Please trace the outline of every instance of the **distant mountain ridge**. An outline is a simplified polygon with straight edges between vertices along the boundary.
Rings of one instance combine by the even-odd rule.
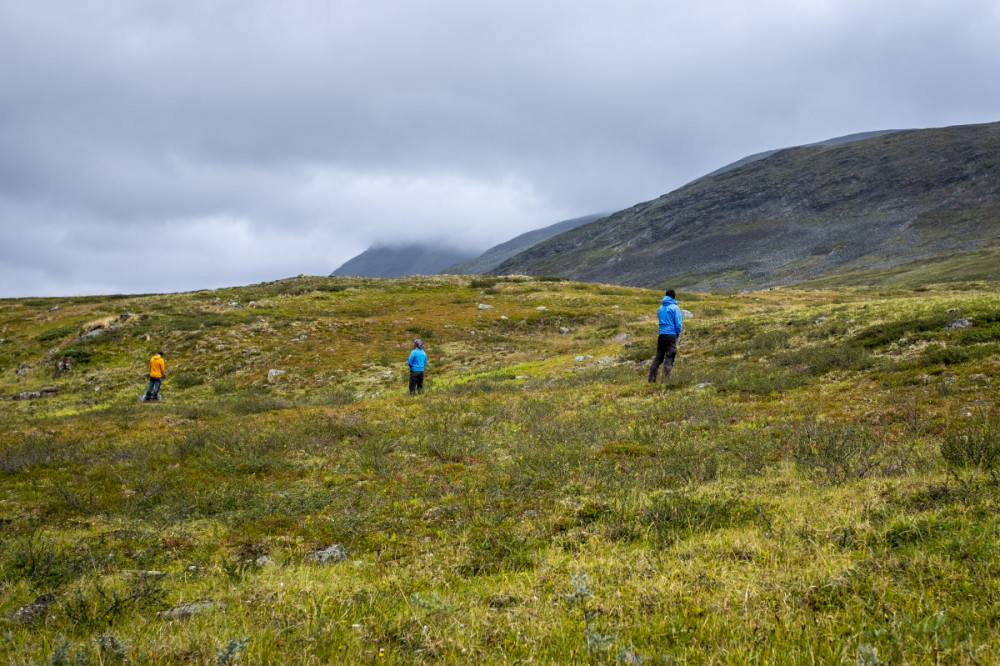
[[[606,213],[589,215],[560,222],[524,233],[512,239],[488,249],[482,255],[437,244],[410,243],[398,245],[376,244],[346,262],[332,272],[330,276],[389,277],[403,277],[413,275],[452,274],[481,274],[486,273],[504,261],[540,242],[561,233],[603,217]]]
[[[571,279],[649,287],[667,284],[690,289],[748,288],[791,283],[862,269],[883,268],[995,246],[1000,224],[1000,123],[878,133],[874,137],[781,150],[710,174],[672,192],[543,241],[492,269],[493,274],[561,275]]]
[[[468,274],[485,274],[508,259],[549,238],[604,217],[608,213],[600,213],[566,220],[538,229],[527,232],[487,250],[482,254],[472,259],[455,264],[441,271],[441,273],[457,275]]]
[[[329,275],[336,276],[379,277],[385,278],[415,275],[432,275],[453,264],[470,259],[475,254],[471,252],[415,243],[399,245],[375,245],[344,263]]]

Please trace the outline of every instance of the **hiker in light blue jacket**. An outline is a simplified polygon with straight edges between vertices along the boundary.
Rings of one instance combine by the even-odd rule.
[[[410,369],[409,390],[410,395],[423,394],[423,387],[424,372],[427,362],[427,355],[423,348],[423,343],[419,338],[414,341],[414,348],[408,358],[407,363]]]
[[[658,310],[659,332],[657,343],[657,351],[652,363],[648,381],[652,383],[656,382],[657,372],[661,364],[663,365],[663,380],[669,378],[676,355],[677,349],[677,342],[682,330],[682,315],[676,300],[676,292],[672,289],[667,289]]]

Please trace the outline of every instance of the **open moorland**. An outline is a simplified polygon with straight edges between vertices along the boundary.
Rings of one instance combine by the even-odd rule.
[[[454,663],[739,664],[986,664],[1000,662],[1000,301],[996,282],[966,282],[894,290],[854,287],[727,294],[678,294],[688,312],[675,371],[668,383],[646,383],[661,291],[544,279],[440,277],[391,280],[303,277],[245,287],[183,294],[0,300],[0,656],[16,664]],[[407,396],[404,361],[416,336],[424,339],[430,358],[425,396]],[[140,403],[149,355],[164,350],[168,374],[161,403]]]

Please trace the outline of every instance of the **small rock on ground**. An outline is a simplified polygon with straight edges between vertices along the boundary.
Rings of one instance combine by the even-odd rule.
[[[313,552],[306,556],[306,561],[321,563],[337,562],[346,560],[348,556],[345,550],[342,546],[335,544],[325,549]]]
[[[40,595],[30,604],[24,606],[9,614],[8,618],[16,624],[25,625],[33,624],[41,620],[49,607],[55,600],[55,595],[51,592]]]
[[[165,611],[161,611],[157,613],[159,616],[171,619],[181,619],[185,618],[214,609],[216,605],[213,601],[200,601],[175,607]]]

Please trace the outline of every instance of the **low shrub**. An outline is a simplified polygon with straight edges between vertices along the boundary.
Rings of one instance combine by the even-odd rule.
[[[969,350],[961,347],[951,346],[947,346],[940,344],[932,344],[927,347],[920,353],[919,360],[924,365],[952,365],[962,363],[968,361],[973,355]]]
[[[189,312],[170,312],[160,315],[153,315],[137,323],[131,330],[133,336],[138,338],[153,333],[167,333],[175,331],[191,331],[204,328],[231,327],[244,321],[246,317],[233,313],[223,313],[200,311],[191,311]]]
[[[630,362],[638,362],[649,361],[655,356],[656,350],[655,343],[640,342],[632,342],[632,346],[623,349],[617,358],[621,361]]]
[[[435,333],[431,327],[414,325],[404,329],[408,332],[413,333],[415,337],[425,340],[432,338]],[[394,357],[393,360],[397,360]]]
[[[969,471],[983,471],[995,476],[1000,472],[1000,419],[995,418],[979,419],[966,425],[957,431],[950,432],[941,444],[940,451],[950,470],[957,475]]]
[[[821,374],[834,370],[859,370],[869,368],[875,363],[870,351],[863,347],[849,344],[845,345],[835,345],[825,344],[805,347],[780,354],[775,358],[775,363],[784,367],[803,368],[814,374]]]
[[[872,349],[895,342],[902,338],[931,331],[942,331],[954,316],[946,312],[937,314],[918,318],[900,320],[873,325],[862,330],[853,336],[852,342],[868,349]]]
[[[53,440],[49,437],[34,434],[26,436],[17,435],[8,442],[6,437],[0,440],[0,472],[12,474],[19,473],[37,465],[49,463],[53,460],[56,450]]]
[[[80,576],[87,566],[89,559],[71,549],[38,537],[36,533],[21,538],[5,539],[2,549],[6,556],[3,563],[4,579],[10,582],[21,580],[27,581],[34,589],[55,589]]]
[[[787,331],[779,329],[773,329],[761,332],[757,334],[751,339],[746,348],[746,352],[748,356],[766,356],[786,347],[790,337]]]
[[[184,389],[203,384],[207,381],[203,375],[190,371],[181,371],[172,375],[170,379],[170,384],[179,389]]]
[[[745,393],[757,395],[768,395],[774,393],[778,393],[807,384],[808,378],[799,373],[778,370],[765,364],[740,362],[723,367],[708,375],[707,380],[711,383],[720,391],[728,391]]]
[[[46,342],[54,340],[61,339],[80,332],[80,327],[76,325],[65,325],[49,329],[36,336],[36,340],[40,342]]]
[[[468,575],[488,575],[531,570],[534,566],[533,553],[534,547],[530,539],[515,533],[511,529],[498,528],[494,530],[485,529],[471,538],[469,542],[469,554],[465,562],[460,568],[461,573]]]
[[[776,465],[779,460],[779,451],[781,444],[772,433],[761,431],[740,430],[735,432],[723,442],[719,444],[721,458],[720,462],[724,465],[729,473],[738,477],[761,474],[767,469]]]
[[[878,471],[883,463],[884,440],[881,434],[866,425],[852,424],[829,424],[814,422],[803,427],[796,433],[792,448],[792,456],[797,466],[815,481],[833,484],[839,484],[868,477]]]
[[[696,532],[701,533],[748,524],[769,525],[769,512],[764,505],[741,496],[714,495],[703,497],[683,493],[665,495],[657,500],[641,514],[640,522],[645,523],[660,539],[671,542]]]
[[[234,393],[239,389],[235,380],[236,379],[228,378],[222,378],[212,382],[211,387],[213,392],[218,395],[224,395]]]
[[[70,345],[64,348],[60,351],[60,356],[70,358],[78,364],[85,364],[91,361],[95,353],[86,343],[78,342]]]
[[[681,484],[690,485],[705,483],[713,480],[717,477],[719,466],[719,458],[711,449],[707,443],[694,440],[684,440],[663,451],[659,457],[663,470],[666,475],[675,479]]]
[[[491,288],[501,281],[499,277],[493,277],[483,276],[471,280],[469,284],[469,288],[480,289],[486,289]]]

